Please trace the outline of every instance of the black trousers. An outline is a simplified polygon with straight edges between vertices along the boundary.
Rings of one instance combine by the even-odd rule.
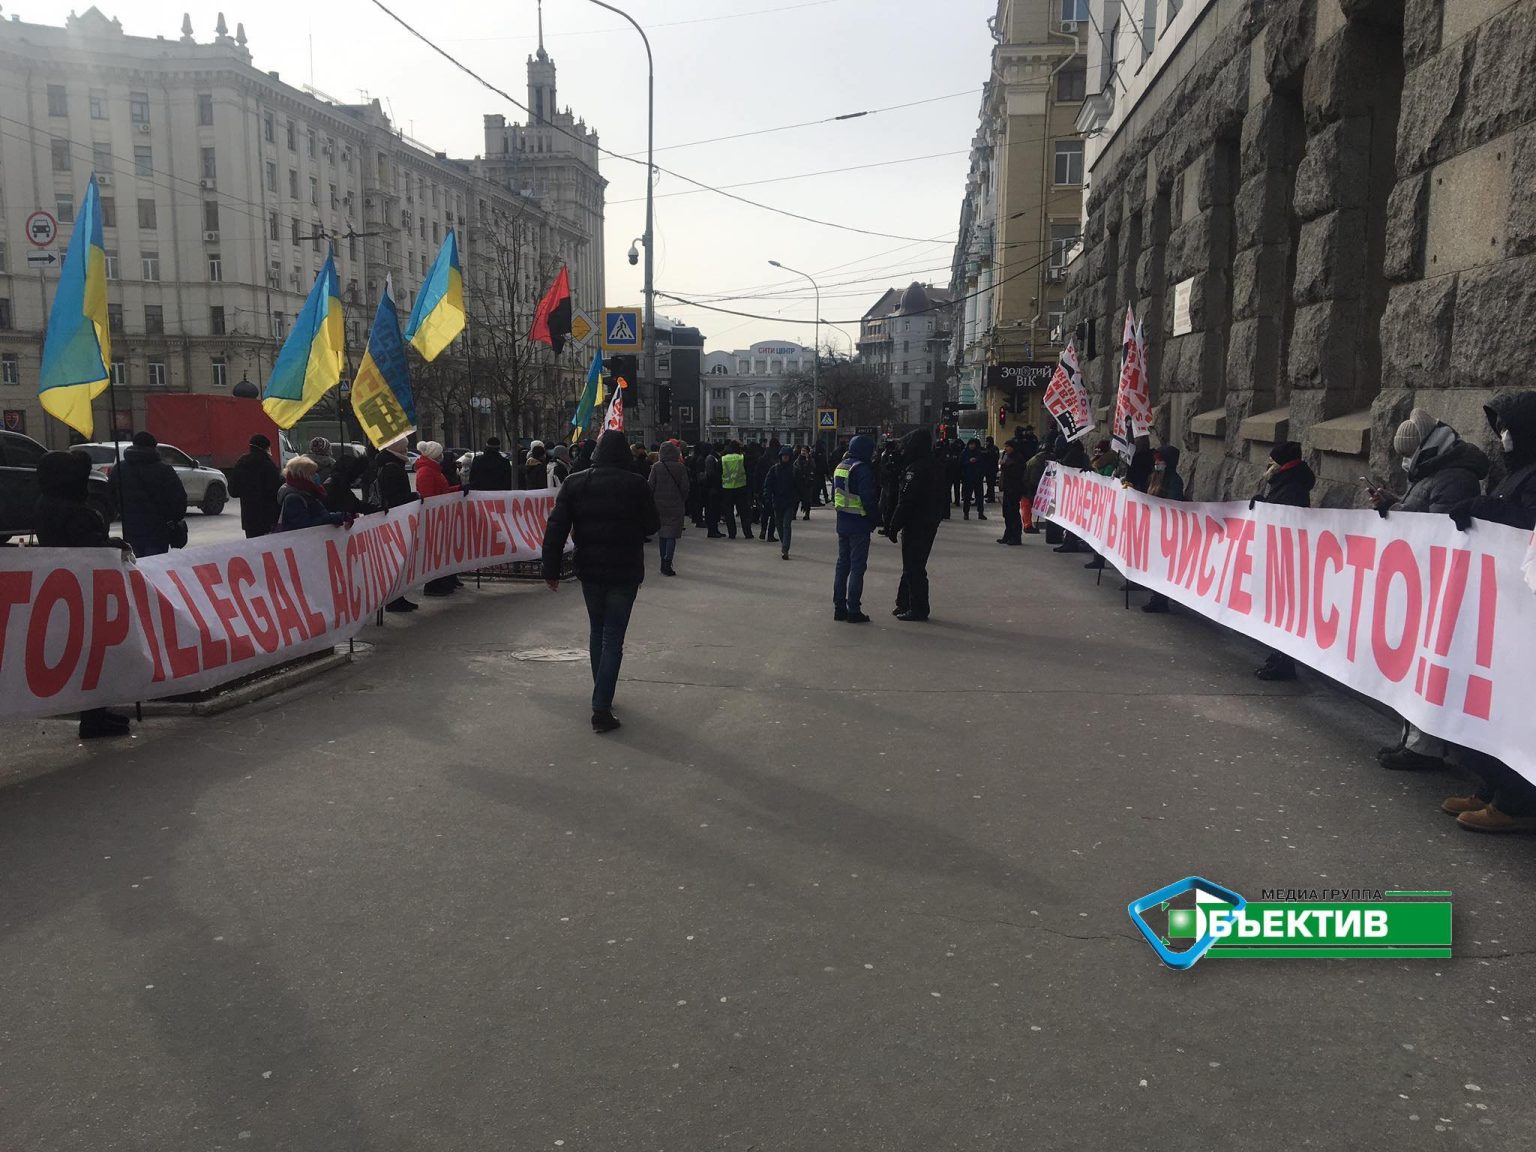
[[[1023,526],[1022,514],[1018,498],[1010,498],[1005,491],[1002,502],[1002,511],[1005,525],[1003,538],[1008,541],[1015,542],[1021,542]]]
[[[705,515],[708,532],[712,534],[720,533],[720,522],[724,508],[724,499],[722,489],[714,488],[708,490],[705,497]]]
[[[723,491],[725,516],[728,535],[734,539],[737,534],[737,518],[740,517],[742,533],[748,538],[752,538],[752,499],[749,487],[744,486],[738,489],[727,489]]]
[[[988,502],[995,502],[996,498],[996,476],[994,471],[989,471],[985,477],[985,488],[986,498]]]
[[[954,506],[959,506],[961,502],[962,486],[962,479],[957,476],[950,479],[950,485],[952,492],[952,500]]]
[[[985,515],[985,505],[983,499],[983,484],[980,478],[966,482],[963,486],[962,495],[962,506],[964,513],[968,516],[971,505],[974,503],[979,517]]]
[[[896,604],[897,610],[925,618],[930,614],[929,583],[926,567],[938,530],[937,525],[905,528],[901,534],[900,543],[902,554],[903,570],[898,588]]]

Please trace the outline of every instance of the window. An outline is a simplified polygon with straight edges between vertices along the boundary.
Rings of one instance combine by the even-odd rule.
[[[358,260],[356,236],[348,236],[348,258],[351,262]]]
[[[117,222],[115,198],[103,196],[99,198],[102,218],[102,224],[104,228],[117,228]]]
[[[274,162],[269,161],[265,163],[266,185],[267,191],[271,192],[275,194],[277,191],[277,168]]]
[[[299,191],[298,174],[296,170],[290,169],[288,175],[288,182],[289,198],[296,200],[299,196]]]
[[[212,126],[214,121],[214,106],[212,94],[197,94],[198,122],[200,126]]]
[[[97,173],[110,175],[113,170],[113,158],[112,147],[110,143],[97,142],[92,145],[93,167]]]
[[[217,201],[204,201],[203,206],[203,226],[206,231],[219,231],[219,206]]]
[[[224,306],[215,305],[210,308],[210,326],[212,335],[226,335],[225,316]]]
[[[56,193],[56,217],[59,222],[64,223],[72,222],[74,218],[74,199],[72,193]]]
[[[333,211],[337,209],[339,205],[339,199],[337,187],[334,183],[329,184],[329,200],[330,206]]]
[[[307,152],[310,158],[315,158],[317,151],[317,138],[316,131],[312,128],[307,131]]]
[[[319,206],[318,180],[314,177],[309,177],[309,184],[310,201],[312,205]]]
[[[49,84],[47,89],[48,115],[56,117],[64,117],[68,115],[68,107],[67,92],[64,86]]]
[[[438,244],[440,241],[440,226],[435,220],[432,225],[432,240],[434,244]]]
[[[10,330],[12,327],[12,319],[11,302],[9,298],[0,298],[0,330]]]
[[[0,383],[8,385],[20,385],[20,380],[18,356],[12,353],[0,354]]]
[[[127,386],[127,368],[126,361],[119,359],[113,359],[109,366],[109,372],[111,383],[118,386]]]
[[[268,111],[263,113],[263,137],[265,142],[270,143],[275,143],[275,130],[274,117],[272,112]]]
[[[203,179],[212,181],[216,179],[217,174],[215,149],[211,147],[205,147],[200,150],[201,158],[201,170]]]
[[[910,399],[910,384],[906,382],[903,382],[900,387],[901,398],[904,402]]]
[[[286,333],[285,314],[280,311],[274,311],[271,316],[271,333],[274,338],[281,339],[285,337]]]
[[[51,141],[52,167],[55,172],[67,172],[71,170],[71,156],[69,140],[54,138]]]
[[[159,305],[145,305],[144,330],[147,335],[164,335],[164,327],[163,308]]]
[[[146,281],[160,281],[159,257],[157,252],[145,252],[141,254],[142,279]]]
[[[4,243],[0,241],[0,273],[7,272],[6,247]]]
[[[1064,21],[1074,21],[1087,22],[1089,18],[1089,0],[1060,0],[1060,19]]]
[[[1119,22],[1118,9],[1115,22],[1109,26],[1102,39],[1102,54],[1099,85],[1098,90],[1107,93],[1111,92],[1118,63],[1116,56],[1118,49]]]
[[[134,147],[135,169],[135,176],[141,178],[148,178],[152,175],[153,167],[152,149],[148,146],[139,145]]]
[[[120,303],[108,303],[109,332],[114,333],[122,333],[124,329],[122,307]]]
[[[147,92],[130,92],[130,119],[135,124],[149,124],[149,98]]]
[[[1078,226],[1074,223],[1051,223],[1049,227],[1050,237],[1050,251],[1049,264],[1052,269],[1064,269],[1068,262],[1068,255],[1078,238]]]
[[[1086,58],[1082,56],[1075,56],[1057,74],[1057,84],[1056,99],[1060,102],[1081,102],[1086,96]]]
[[[90,91],[88,103],[90,116],[93,120],[107,120],[108,97],[104,90],[94,89]]]
[[[147,383],[152,387],[166,387],[166,366],[163,362],[150,360],[147,365]]]
[[[213,388],[221,390],[227,388],[227,363],[223,357],[212,358],[211,365],[212,370],[211,374]]]
[[[287,146],[290,151],[297,151],[296,126],[295,122],[291,118],[286,121],[286,140]]]
[[[279,241],[281,236],[280,217],[278,213],[274,211],[269,213],[269,239],[274,242]]]
[[[1054,155],[1054,182],[1057,186],[1081,185],[1083,177],[1084,155],[1084,142],[1079,139],[1056,141]]]
[[[210,282],[222,282],[222,262],[220,254],[209,254],[207,258],[208,276]]]
[[[1059,344],[1063,342],[1065,334],[1061,331],[1064,321],[1064,313],[1060,310],[1052,310],[1047,313],[1047,326],[1050,342],[1054,344]]]
[[[106,250],[104,254],[105,276],[107,280],[114,281],[118,279],[118,253],[114,250]]]

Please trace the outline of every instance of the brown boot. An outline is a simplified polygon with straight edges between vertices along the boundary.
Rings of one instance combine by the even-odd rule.
[[[1488,803],[1475,795],[1449,797],[1441,803],[1441,811],[1458,817],[1464,813],[1479,811],[1487,807]]]
[[[1509,816],[1491,804],[1480,809],[1461,813],[1457,818],[1458,825],[1469,830],[1484,832],[1529,832],[1536,831],[1536,816]]]

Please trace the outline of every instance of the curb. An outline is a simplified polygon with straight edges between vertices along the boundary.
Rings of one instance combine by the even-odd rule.
[[[353,658],[345,651],[332,653],[319,659],[307,660],[207,700],[189,701],[164,700],[143,702],[141,706],[144,717],[213,716],[262,700],[305,683],[335,669],[351,663]]]

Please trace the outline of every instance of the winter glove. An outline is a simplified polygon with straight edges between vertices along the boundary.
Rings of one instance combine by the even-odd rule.
[[[1472,501],[1464,501],[1450,510],[1449,514],[1459,531],[1466,532],[1471,528],[1472,518]]]

